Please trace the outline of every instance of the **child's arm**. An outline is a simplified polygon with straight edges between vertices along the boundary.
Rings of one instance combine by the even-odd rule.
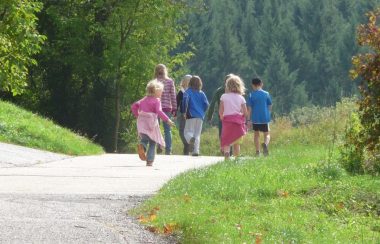
[[[131,110],[133,114],[137,119],[138,115],[138,111],[140,106],[140,101],[136,101],[138,102],[133,103],[131,107]]]
[[[223,118],[224,108],[224,104],[222,100],[221,99],[219,106],[219,115],[221,121]]]
[[[246,115],[247,121],[250,121],[252,114],[252,110],[250,106],[248,106],[247,109],[247,117]]]
[[[207,98],[206,94],[202,92],[203,96],[203,103],[204,107],[204,111],[205,113],[210,105]]]
[[[173,116],[175,117],[177,112],[177,104],[176,95],[176,91],[173,79],[172,82],[172,86],[171,84],[170,94],[172,107],[172,111],[171,111]]]
[[[213,95],[211,102],[208,109],[206,117],[207,119],[207,121],[211,121],[213,116],[216,104],[218,99],[217,100],[218,94],[217,96],[218,90],[216,90]]]
[[[248,109],[245,103],[241,105],[241,110],[243,114],[246,118],[248,117],[249,119],[248,114]]]
[[[156,111],[158,115],[158,117],[162,119],[163,121],[167,123],[171,126],[175,125],[173,124],[175,123],[171,120],[169,118],[162,110],[161,103],[160,101],[156,103]]]

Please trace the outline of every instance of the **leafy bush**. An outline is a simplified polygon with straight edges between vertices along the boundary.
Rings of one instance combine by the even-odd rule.
[[[360,25],[358,29],[358,36],[357,40],[359,45],[367,47],[367,53],[357,55],[353,57],[352,62],[354,67],[350,72],[352,78],[355,79],[359,76],[362,78],[360,82],[359,90],[361,94],[361,98],[358,103],[359,105],[359,116],[360,122],[355,121],[349,129],[346,136],[347,140],[345,145],[346,149],[343,152],[343,164],[354,173],[362,171],[380,174],[380,82],[380,27],[378,23],[380,16],[380,8],[375,11],[367,13],[368,23],[364,25]]]
[[[361,125],[358,113],[353,113],[350,120],[348,127],[345,134],[345,141],[341,150],[341,163],[345,169],[349,172],[354,173],[362,173],[365,171],[362,164],[364,156],[362,145],[361,147],[362,141],[360,135],[363,129]]]

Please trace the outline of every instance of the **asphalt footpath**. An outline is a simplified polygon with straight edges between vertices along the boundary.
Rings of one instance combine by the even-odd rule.
[[[158,236],[151,233],[138,223],[136,219],[128,215],[129,210],[137,206],[157,192],[164,184],[177,175],[188,170],[204,167],[222,161],[222,157],[198,157],[169,155],[157,155],[153,167],[146,167],[144,162],[140,160],[136,154],[105,154],[97,156],[85,156],[75,157],[32,149],[4,143],[0,143],[0,242],[41,243],[175,243],[176,239],[172,237]]]

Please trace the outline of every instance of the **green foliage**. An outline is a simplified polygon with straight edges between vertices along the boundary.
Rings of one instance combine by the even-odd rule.
[[[170,67],[181,63],[187,59],[187,55],[182,53],[173,58],[173,63],[168,62],[171,58],[169,52],[175,48],[183,39],[184,31],[182,25],[178,25],[178,20],[184,13],[185,4],[180,2],[174,2],[165,0],[151,1],[142,1],[131,0],[127,1],[121,1],[115,4],[105,4],[101,3],[99,7],[106,8],[109,13],[108,20],[104,23],[100,23],[97,27],[103,38],[105,45],[104,54],[106,67],[102,72],[102,77],[111,84],[115,107],[114,116],[115,120],[114,133],[114,141],[113,150],[118,152],[118,137],[119,133],[126,129],[119,129],[120,115],[123,112],[124,123],[131,126],[133,117],[129,112],[125,112],[135,100],[140,99],[144,93],[146,83],[152,78],[153,70],[156,64],[161,63],[166,63]]]
[[[104,152],[102,147],[93,143],[89,140],[55,124],[51,121],[43,118],[37,115],[22,109],[10,103],[0,101],[0,141],[39,149],[71,155],[87,155],[100,154]]]
[[[105,147],[107,151],[115,151],[115,137],[120,152],[130,148],[131,136],[136,135],[133,123],[134,118],[130,112],[130,105],[145,94],[145,84],[153,77],[154,66],[158,63],[165,63],[172,71],[180,69],[189,56],[189,52],[180,52],[172,53],[174,48],[182,41],[185,34],[184,23],[178,23],[179,19],[188,11],[187,4],[182,1],[159,0],[154,2],[150,1],[124,0],[120,1],[102,0],[81,1],[75,0],[62,1],[50,0],[41,0],[44,7],[38,15],[38,31],[47,37],[40,54],[35,57],[39,65],[31,68],[28,83],[28,89],[23,95],[9,99],[27,108],[50,118],[62,125],[85,134],[92,138]]]
[[[350,59],[359,49],[353,38],[355,34],[355,26],[363,20],[363,13],[380,4],[380,0],[368,1],[344,0],[338,1],[322,0],[318,1],[304,0],[275,1],[253,0],[210,0],[205,2],[204,9],[188,16],[188,22],[190,26],[187,44],[195,46],[195,56],[189,61],[189,66],[193,73],[201,75],[205,82],[204,87],[207,94],[211,96],[216,88],[222,85],[224,76],[229,73],[239,74],[246,81],[247,85],[254,76],[261,76],[265,84],[265,88],[272,94],[274,102],[273,110],[280,115],[291,111],[297,107],[302,107],[312,104],[318,106],[332,106],[343,97],[352,96],[356,91],[356,84],[349,81],[348,72],[351,65]],[[187,50],[185,45],[183,50]]]
[[[33,57],[33,55],[39,52],[41,48],[40,47],[45,38],[44,36],[39,34],[36,29],[37,21],[35,14],[41,10],[42,5],[39,1],[33,0],[2,0],[0,3],[0,83],[0,90],[12,92],[15,95],[22,93],[27,85],[26,83],[29,66],[36,65],[36,61]]]
[[[344,144],[341,150],[341,154],[342,158],[341,161],[343,166],[348,172],[355,173],[363,173],[367,170],[363,167],[364,151],[362,147],[362,142],[363,138],[361,136],[363,129],[362,125],[361,125],[358,113],[352,113],[350,122],[348,125],[347,130],[345,134],[345,139]]]
[[[360,75],[362,79],[359,88],[361,95],[359,102],[359,114],[360,122],[356,121],[347,133],[347,141],[346,150],[349,152],[343,154],[346,164],[353,164],[358,166],[353,168],[354,173],[360,165],[361,170],[378,174],[380,173],[380,29],[379,25],[380,9],[368,13],[368,23],[358,27],[358,41],[359,45],[369,47],[367,53],[358,55],[353,57],[352,62],[354,66],[350,73],[354,79]],[[361,128],[359,128],[359,123]]]

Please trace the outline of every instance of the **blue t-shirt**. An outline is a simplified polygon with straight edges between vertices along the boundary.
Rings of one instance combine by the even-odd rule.
[[[183,100],[181,105],[182,109],[180,110],[185,111],[186,111],[186,114],[187,118],[199,118],[204,119],[205,113],[209,105],[209,103],[205,94],[203,91],[198,91],[190,88],[185,91],[185,92],[183,96]]]
[[[253,91],[249,94],[247,106],[251,107],[252,114],[251,112],[251,119],[252,123],[257,124],[266,124],[270,122],[271,118],[270,109],[269,111],[269,106],[272,105],[272,101],[270,96],[269,93],[261,89],[258,90]]]

